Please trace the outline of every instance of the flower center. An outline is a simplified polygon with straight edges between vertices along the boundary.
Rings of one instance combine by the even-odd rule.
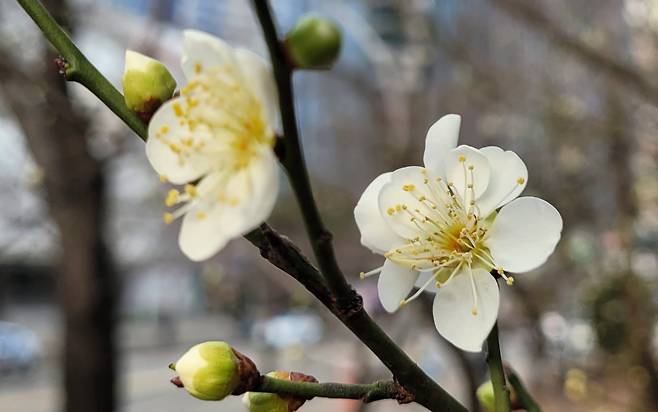
[[[494,267],[493,260],[484,244],[488,226],[489,225],[478,216],[477,207],[474,200],[467,202],[460,196],[452,183],[447,183],[441,178],[431,178],[424,169],[422,175],[423,186],[419,187],[410,183],[402,185],[400,189],[408,193],[417,201],[413,204],[403,203],[392,205],[386,212],[391,216],[400,215],[415,227],[418,236],[407,240],[407,244],[387,252],[385,256],[395,262],[415,270],[433,272],[437,281],[440,282],[440,272],[462,266],[484,265],[489,269]],[[466,190],[465,198],[472,198],[474,193],[472,167],[465,168]]]
[[[161,139],[178,158],[179,164],[183,164],[202,152],[204,156],[210,156],[218,169],[227,168],[237,170],[247,167],[251,159],[255,156],[260,145],[274,146],[274,134],[265,119],[261,103],[247,86],[243,77],[231,65],[217,66],[205,70],[198,62],[195,67],[195,74],[187,85],[180,90],[181,99],[173,104],[174,113],[178,121],[178,133],[174,136],[170,133],[171,127],[164,125],[156,134],[156,138]]]
[[[195,74],[187,85],[180,90],[181,98],[171,106],[178,122],[177,133],[171,132],[172,127],[165,125],[157,132],[155,138],[160,139],[176,156],[181,166],[190,161],[208,160],[212,168],[212,181],[207,181],[210,175],[203,178],[205,190],[199,191],[195,185],[187,184],[182,193],[175,189],[170,190],[165,200],[166,206],[171,207],[184,204],[171,213],[165,213],[164,218],[165,223],[170,223],[193,208],[207,210],[214,204],[220,203],[233,207],[240,203],[240,199],[227,192],[227,183],[231,177],[244,170],[259,153],[263,145],[273,147],[275,140],[273,131],[266,121],[261,103],[247,86],[243,77],[233,66],[226,65],[203,69],[199,62],[195,66]],[[206,212],[196,211],[196,219],[206,218]]]
[[[421,172],[422,186],[407,182],[399,188],[413,197],[415,201],[390,205],[385,212],[393,219],[398,218],[398,222],[402,221],[414,228],[417,236],[407,239],[406,244],[389,251],[383,255],[391,261],[414,270],[432,273],[428,280],[414,295],[401,301],[400,306],[404,305],[421,295],[423,291],[433,283],[438,287],[446,286],[456,275],[467,274],[471,279],[473,304],[472,311],[473,315],[477,315],[477,293],[472,272],[473,268],[484,268],[488,271],[494,269],[511,285],[514,279],[504,273],[503,268],[495,265],[494,260],[486,246],[487,232],[493,220],[481,218],[475,199],[475,166],[467,165],[465,156],[461,155],[458,160],[462,164],[465,192],[462,198],[453,182],[446,182],[442,177],[431,177],[424,168]],[[361,273],[362,277],[380,273],[381,267],[367,273]]]

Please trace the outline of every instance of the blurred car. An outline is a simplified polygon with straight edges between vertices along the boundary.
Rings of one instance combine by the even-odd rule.
[[[0,321],[0,373],[25,373],[32,369],[36,364],[38,360],[40,351],[40,346],[39,341],[35,333],[23,326],[8,322]]]

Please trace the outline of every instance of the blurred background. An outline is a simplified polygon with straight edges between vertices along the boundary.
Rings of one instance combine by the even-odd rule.
[[[308,11],[317,11],[339,22],[345,38],[340,62],[330,71],[295,74],[296,97],[303,142],[318,201],[332,231],[342,266],[378,321],[433,378],[475,411],[474,389],[487,378],[483,355],[463,353],[444,343],[433,327],[429,299],[411,304],[394,316],[386,315],[376,299],[376,279],[359,280],[358,272],[378,266],[380,259],[361,246],[351,212],[362,190],[378,173],[421,163],[426,128],[442,115],[453,112],[464,115],[460,142],[475,146],[497,145],[518,152],[531,172],[525,194],[542,196],[558,208],[566,222],[562,240],[551,260],[535,272],[517,276],[514,287],[503,287],[500,319],[504,359],[523,377],[546,411],[653,411],[658,409],[658,386],[656,321],[658,229],[658,0],[547,1],[499,0],[334,0],[274,0],[273,6],[283,33]],[[237,397],[218,404],[199,401],[170,385],[167,365],[197,341],[224,339],[256,361],[261,370],[300,370],[323,380],[362,382],[390,377],[389,372],[298,284],[260,258],[257,251],[244,240],[236,240],[218,256],[200,265],[188,261],[176,247],[177,226],[161,223],[167,185],[161,184],[145,158],[143,144],[86,90],[75,84],[64,84],[53,62],[55,55],[31,21],[13,0],[0,2],[0,404],[0,410],[10,412],[143,412],[243,410]],[[127,47],[160,59],[183,81],[179,65],[182,28],[201,29],[266,55],[261,33],[246,0],[47,0],[47,5],[98,69],[119,87]],[[271,224],[309,251],[295,203],[285,182]],[[320,411],[419,411],[423,408],[380,402],[367,406],[352,402],[315,399],[301,410]]]

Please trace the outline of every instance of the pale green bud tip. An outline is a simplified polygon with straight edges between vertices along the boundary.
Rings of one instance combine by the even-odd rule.
[[[286,36],[285,43],[290,58],[295,65],[300,68],[315,69],[329,68],[337,59],[339,55],[341,47],[341,34],[337,25],[332,21],[326,18],[315,15],[310,15],[302,17]]]
[[[495,402],[493,385],[491,381],[487,381],[480,386],[476,391],[476,395],[480,403],[484,409],[490,412],[495,412]]]
[[[172,97],[176,87],[176,81],[168,70],[161,62],[136,52],[127,50],[125,56],[125,67],[122,79],[125,103],[132,110],[144,117],[149,118],[160,105]]]
[[[190,349],[173,365],[184,388],[193,396],[203,400],[220,400],[231,394],[240,384],[239,360],[232,348],[227,343],[219,341],[209,341],[194,346]]]

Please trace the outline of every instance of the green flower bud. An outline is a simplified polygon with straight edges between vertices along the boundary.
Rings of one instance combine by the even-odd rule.
[[[293,412],[298,410],[305,402],[312,398],[301,398],[293,396],[282,396],[272,393],[246,392],[243,398],[243,402],[247,407],[250,412]],[[316,378],[312,376],[297,372],[272,371],[268,373],[267,376],[282,380],[289,380],[295,382],[318,382]]]
[[[219,341],[210,341],[193,346],[174,364],[169,367],[177,372],[180,382],[191,395],[202,400],[221,400],[235,391],[241,383],[240,370],[240,359],[227,343]]]
[[[250,412],[289,412],[288,400],[284,399],[276,394],[270,393],[246,392],[243,398],[243,402]],[[289,379],[289,373],[278,371],[268,372],[267,376],[273,377],[279,379]]]
[[[480,386],[476,391],[476,395],[480,403],[484,409],[490,412],[495,412],[495,401],[493,385],[491,381],[487,381]]]
[[[297,67],[305,69],[320,69],[329,68],[338,58],[341,46],[341,34],[339,29],[333,21],[316,15],[310,15],[302,17],[286,36],[285,43],[290,59]]]
[[[163,103],[172,97],[176,86],[176,82],[168,70],[161,62],[133,51],[127,50],[125,56],[125,65],[124,74],[122,79],[125,103],[132,110],[138,113],[144,120],[148,121],[157,108]]]

